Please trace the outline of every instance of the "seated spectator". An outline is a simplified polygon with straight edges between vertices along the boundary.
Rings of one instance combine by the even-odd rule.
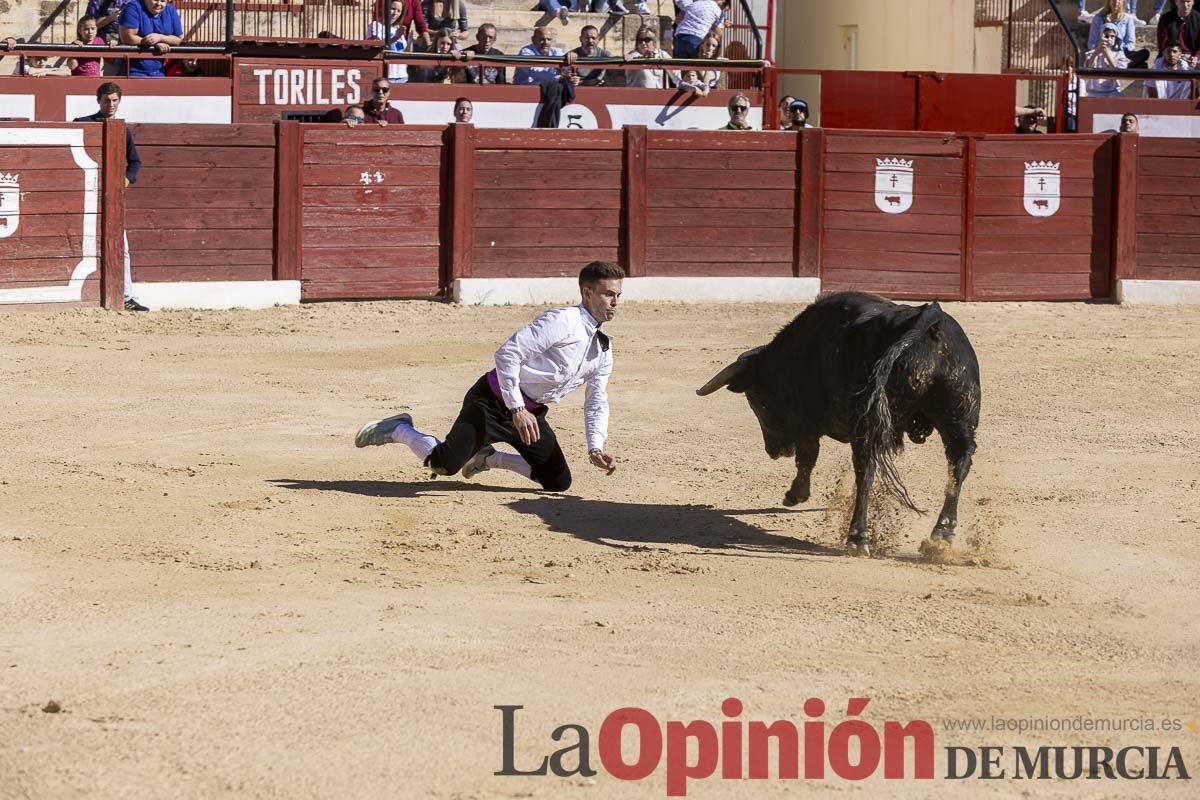
[[[747,95],[738,93],[728,101],[727,106],[730,119],[726,125],[718,129],[725,131],[748,131],[753,129],[748,122],[748,114],[750,107],[750,101]]]
[[[1120,127],[1120,132],[1140,133],[1140,125],[1138,117],[1134,113],[1127,112],[1121,116]]]
[[[554,30],[546,26],[540,26],[534,30],[530,45],[525,45],[517,55],[557,58],[564,58],[567,66],[573,66],[576,58],[574,53],[566,53],[561,49],[554,46]],[[540,84],[556,81],[559,76],[559,66],[545,65],[547,66],[523,66],[516,69],[514,75],[514,84],[521,85]]]
[[[176,59],[168,60],[165,70],[166,77],[202,77],[203,73],[198,59],[190,58],[188,59]]]
[[[411,79],[413,83],[465,83],[466,79],[464,67],[445,63],[441,63],[436,66],[426,67],[413,67]],[[453,31],[449,29],[443,29],[438,33],[434,43],[434,52],[443,55],[451,55],[457,53],[457,40]]]
[[[98,27],[97,20],[90,16],[84,16],[77,22],[77,37],[72,44],[81,45],[105,45],[106,41],[98,35]],[[78,76],[97,77],[102,73],[101,58],[71,58],[66,61],[72,75]]]
[[[579,58],[608,58],[612,55],[606,50],[599,47],[600,35],[599,29],[593,25],[587,25],[580,31],[580,46],[571,51]],[[604,86],[606,79],[606,70],[602,68],[577,67],[574,72],[575,84],[585,86]]]
[[[50,66],[48,57],[37,55],[27,55],[20,58],[12,74],[15,76],[36,77],[59,76],[71,76],[71,69],[66,66]]]
[[[119,19],[122,9],[131,0],[88,0],[85,14],[97,20],[98,35],[110,44],[120,43]]]
[[[1022,106],[1017,108],[1016,113],[1017,119],[1016,134],[1038,134],[1045,133],[1038,126],[1045,121],[1045,111],[1039,107]]]
[[[1086,54],[1085,67],[1103,69],[1124,69],[1128,64],[1128,59],[1124,52],[1117,48],[1117,26],[1112,23],[1106,23],[1103,29],[1101,38],[1097,47]],[[1087,94],[1094,97],[1107,96],[1120,96],[1122,89],[1121,83],[1116,78],[1107,77],[1103,78],[1093,78],[1086,81]]]
[[[164,55],[182,42],[182,28],[179,16],[173,5],[165,0],[131,0],[123,8],[119,19],[121,43],[138,47],[157,55]],[[131,77],[163,77],[163,60],[155,58],[142,59],[134,59],[129,62],[129,73]]]
[[[404,0],[391,0],[389,6],[391,33],[390,40],[384,45],[388,51],[399,53],[406,51],[408,43],[405,34],[405,28],[402,23],[406,6]],[[407,65],[389,61],[387,68],[388,83],[397,84],[407,83],[409,79]],[[365,38],[369,40],[376,40],[383,42],[387,34],[387,27],[382,20],[372,20],[367,26]]]
[[[688,70],[682,72],[679,88],[685,90],[689,90],[700,96],[706,96],[711,90],[719,88],[721,73],[713,68],[703,70]],[[710,34],[703,39],[697,57],[705,59],[715,60],[723,58],[719,55],[720,41],[717,36]]]
[[[797,99],[793,96],[789,95],[785,95],[778,101],[779,127],[780,130],[790,130],[792,118],[791,113],[791,104]]]
[[[1176,80],[1156,79],[1144,81],[1143,95],[1148,98],[1169,99],[1192,99],[1192,82],[1188,80]],[[1189,63],[1182,57],[1182,50],[1178,44],[1171,44],[1154,63],[1153,68],[1167,70],[1190,71]]]
[[[501,84],[507,84],[506,69],[502,67],[482,65],[480,66],[469,66],[465,68],[466,83]],[[477,55],[505,55],[502,51],[493,47],[497,37],[497,31],[496,26],[490,23],[485,23],[478,28],[476,35],[477,44],[463,50]]]
[[[676,5],[682,12],[682,16],[675,29],[673,41],[673,55],[677,58],[699,58],[701,46],[706,37],[715,35],[718,42],[724,29],[726,11],[729,0],[676,0]]]
[[[437,31],[449,28],[453,31],[456,39],[461,40],[467,38],[469,26],[467,15],[467,5],[465,0],[422,0],[422,8],[429,29]]]
[[[659,89],[678,85],[682,79],[679,71],[659,69],[642,69],[625,71],[626,85],[630,87],[653,88]],[[658,37],[652,28],[643,27],[636,33],[636,49],[625,56],[626,62],[647,59],[667,59],[671,57],[658,46]]]
[[[365,123],[366,119],[363,106],[361,105],[349,105],[341,120],[346,126],[352,128]]]
[[[382,128],[392,123],[403,124],[404,120],[401,112],[389,104],[390,84],[386,78],[378,77],[373,80],[370,99],[361,105],[367,122],[374,122]]]
[[[473,118],[473,103],[468,97],[460,97],[456,99],[453,112],[454,116],[454,122],[464,124],[471,123]]]
[[[1128,57],[1128,68],[1143,68],[1151,56],[1148,49],[1137,49],[1135,40],[1136,28],[1136,19],[1133,14],[1126,12],[1125,0],[1105,0],[1105,7],[1093,17],[1088,43],[1088,50],[1096,49],[1106,25],[1113,24],[1117,29],[1116,38],[1118,48]]]
[[[806,101],[801,99],[797,99],[792,102],[790,107],[791,125],[790,130],[798,131],[815,126],[808,123],[809,115],[809,107]]]
[[[1164,53],[1169,44],[1179,44],[1184,57],[1188,59],[1190,67],[1198,67],[1197,57],[1200,52],[1200,9],[1196,9],[1194,0],[1175,0],[1174,7],[1160,17],[1156,33],[1159,56]]]

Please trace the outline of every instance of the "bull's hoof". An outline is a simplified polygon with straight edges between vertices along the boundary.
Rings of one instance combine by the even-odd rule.
[[[847,556],[870,558],[871,554],[870,546],[866,541],[858,542],[848,541],[846,547]]]
[[[951,545],[949,541],[943,538],[937,537],[936,534],[927,539],[923,540],[919,546],[919,554],[924,558],[933,561],[938,561],[947,557],[951,551]]]
[[[806,492],[799,494],[788,491],[785,495],[783,501],[783,505],[787,507],[793,507],[807,501],[810,495]]]

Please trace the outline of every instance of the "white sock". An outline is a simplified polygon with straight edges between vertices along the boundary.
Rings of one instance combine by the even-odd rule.
[[[531,479],[531,467],[521,455],[497,450],[485,459],[485,465],[491,469],[500,469],[512,471],[525,477]]]
[[[392,434],[392,441],[409,447],[422,463],[427,459],[434,448],[440,443],[437,438],[420,432],[410,425],[397,425]]]

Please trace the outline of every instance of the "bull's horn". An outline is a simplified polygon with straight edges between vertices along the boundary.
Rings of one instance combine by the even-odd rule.
[[[706,396],[727,385],[747,366],[748,359],[762,350],[763,345],[745,352],[739,356],[737,360],[724,368],[703,386],[696,390],[699,396]]]

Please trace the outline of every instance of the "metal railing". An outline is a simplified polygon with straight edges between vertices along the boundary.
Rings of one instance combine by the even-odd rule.
[[[1002,70],[1007,73],[1050,74],[1060,73],[1068,67],[1077,48],[1071,29],[1053,0],[976,0],[975,13],[975,27],[1002,27],[1004,43]]]

